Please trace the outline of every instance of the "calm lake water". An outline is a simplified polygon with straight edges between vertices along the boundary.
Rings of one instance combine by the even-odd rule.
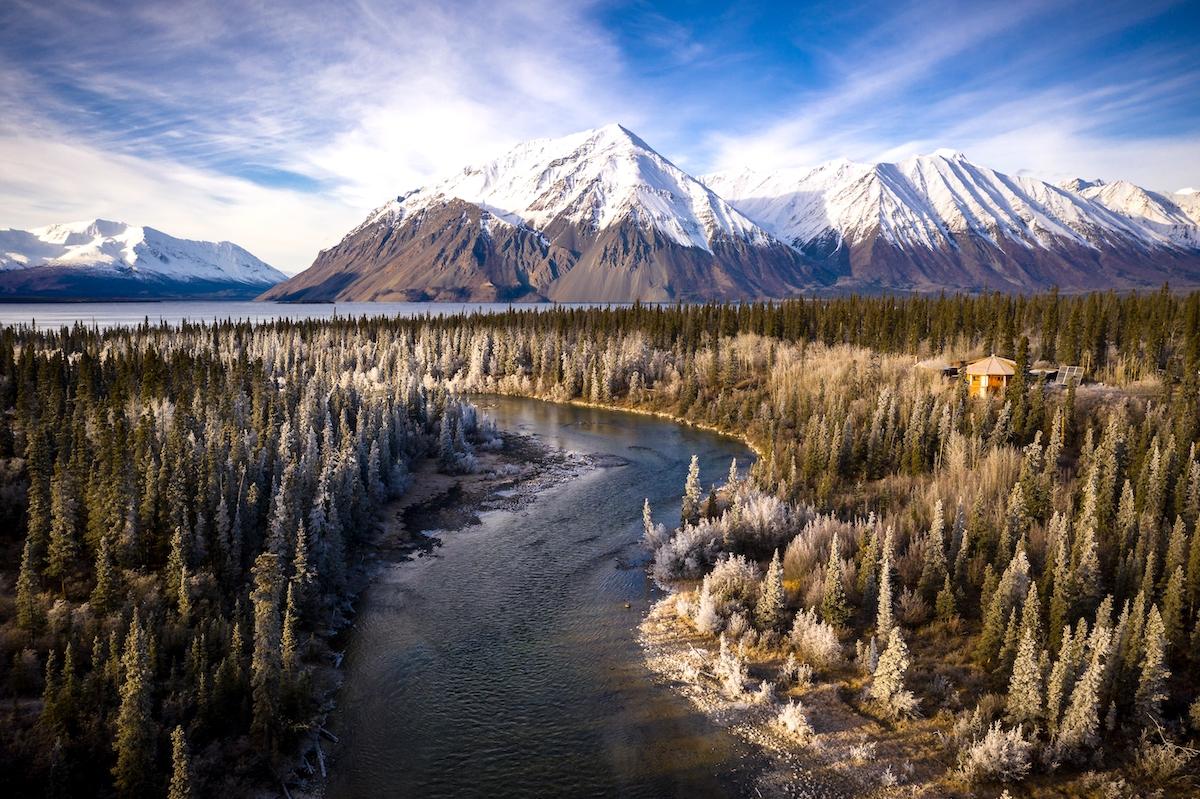
[[[336,315],[341,317],[443,315],[478,312],[497,312],[512,309],[553,309],[554,304],[356,302],[297,304],[265,302],[203,301],[168,301],[164,302],[96,303],[0,303],[0,325],[35,325],[40,328],[54,328],[79,322],[104,328],[125,325],[137,325],[148,319],[152,323],[208,322],[228,320],[269,321],[279,319],[326,319]],[[567,307],[604,307],[599,303],[562,304]]]
[[[678,521],[680,495],[692,452],[699,455],[705,485],[726,475],[731,457],[746,465],[752,456],[740,442],[646,417],[516,399],[487,399],[480,403],[503,429],[534,434],[555,448],[620,456],[628,465],[596,469],[550,489],[522,511],[489,511],[481,524],[443,536],[444,545],[418,560],[389,567],[363,596],[345,660],[345,683],[332,724],[342,741],[328,793],[329,797],[505,797],[556,796],[702,797],[731,795],[740,746],[668,687],[655,684],[643,663],[635,631],[651,600],[659,595],[642,568],[640,506],[647,495],[657,518],[671,525]]]

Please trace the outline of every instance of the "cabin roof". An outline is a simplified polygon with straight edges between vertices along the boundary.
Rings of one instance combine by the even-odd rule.
[[[986,358],[974,362],[967,366],[966,373],[970,375],[992,375],[1011,376],[1015,375],[1016,361],[999,357],[993,354]]]

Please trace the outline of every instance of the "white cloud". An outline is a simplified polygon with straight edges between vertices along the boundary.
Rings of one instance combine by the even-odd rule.
[[[291,191],[265,188],[248,181],[220,176],[174,163],[113,154],[68,140],[0,132],[0,206],[6,226],[28,228],[58,222],[105,217],[151,226],[180,237],[207,240],[232,240],[285,272],[295,272],[307,267],[319,249],[330,246],[362,218],[358,210],[337,201]]]
[[[235,15],[211,1],[192,0],[184,10],[149,5],[131,10],[84,5],[73,12],[86,15],[83,27],[49,23],[50,45],[64,54],[53,66],[57,79],[115,104],[143,98],[115,129],[77,124],[78,110],[43,86],[44,77],[0,56],[0,160],[0,224],[17,226],[100,214],[158,226],[174,234],[229,238],[284,269],[300,269],[378,204],[439,174],[488,157],[521,139],[560,134],[608,122],[636,100],[620,93],[620,50],[589,16],[590,5],[537,0],[500,4],[477,0],[449,5],[358,0],[344,13],[332,13],[324,3],[296,3],[285,10],[248,7]],[[291,172],[319,182],[322,194],[266,188],[227,174],[229,162]],[[138,32],[135,53],[128,53],[130,27]],[[39,16],[46,12],[26,4],[24,11]]]

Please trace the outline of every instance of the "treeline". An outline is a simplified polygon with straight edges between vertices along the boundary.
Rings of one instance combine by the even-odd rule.
[[[276,781],[271,770],[309,728],[315,708],[311,677],[327,653],[321,641],[341,615],[348,572],[381,504],[406,488],[410,460],[432,451],[451,469],[470,468],[472,442],[491,435],[478,427],[473,408],[420,381],[421,374],[389,348],[352,336],[317,331],[303,338],[276,331],[226,327],[98,332],[77,329],[45,334],[7,329],[0,344],[0,383],[5,409],[3,429],[8,469],[5,540],[12,566],[3,604],[3,688],[12,700],[3,729],[1,781],[10,795],[164,795],[206,795]]]

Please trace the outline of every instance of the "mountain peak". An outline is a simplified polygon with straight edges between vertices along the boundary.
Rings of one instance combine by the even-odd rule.
[[[534,139],[517,145],[490,162],[469,167],[445,179],[390,202],[367,218],[366,227],[381,221],[399,225],[415,213],[458,199],[477,206],[505,224],[542,230],[557,220],[597,232],[628,221],[643,229],[652,229],[683,246],[710,250],[715,236],[760,240],[770,239],[768,235],[696,180],[675,166],[622,124],[614,123],[557,138]]]
[[[1080,193],[1086,190],[1101,187],[1106,185],[1104,180],[1097,178],[1093,179],[1075,178],[1058,184],[1062,188],[1072,192]]]
[[[930,154],[926,156],[917,156],[927,158],[939,158],[952,161],[968,161],[967,157],[963,152],[950,148],[938,148]]]

